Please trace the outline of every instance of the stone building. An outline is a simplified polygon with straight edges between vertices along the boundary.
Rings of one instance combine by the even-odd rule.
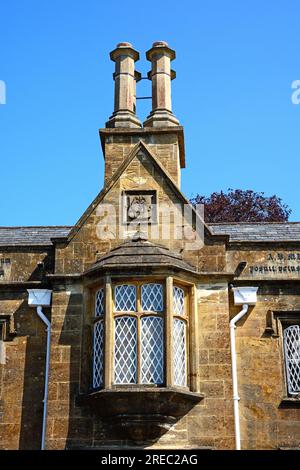
[[[99,134],[105,161],[104,187],[73,227],[0,227],[0,449],[49,449],[132,448],[162,448],[263,449],[300,448],[300,223],[248,223],[204,224],[200,211],[193,210],[180,190],[181,169],[185,167],[184,131],[171,109],[171,80],[175,75],[170,65],[176,54],[163,42],[156,42],[146,55],[152,66],[148,76],[152,83],[152,109],[143,126],[136,114],[136,84],[142,76],[134,68],[139,55],[129,43],[120,43],[110,55],[115,64],[115,89],[114,112]]]

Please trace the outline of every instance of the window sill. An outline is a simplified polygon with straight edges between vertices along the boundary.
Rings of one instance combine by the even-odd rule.
[[[77,405],[88,406],[94,415],[98,415],[102,418],[108,434],[113,430],[114,439],[118,438],[124,440],[135,442],[149,442],[149,440],[155,440],[168,431],[180,418],[186,414],[198,403],[205,397],[201,394],[192,392],[185,390],[175,388],[143,386],[114,386],[113,388],[96,391],[83,395],[79,395],[76,400]]]
[[[82,394],[77,397],[77,404],[90,407],[100,416],[107,417],[125,415],[146,415],[150,416],[159,415],[166,415],[170,417],[179,417],[185,415],[189,410],[203,399],[205,395],[186,390],[168,387],[122,386],[114,386],[113,388],[96,391],[86,394]]]
[[[286,397],[284,397],[281,401],[279,405],[279,408],[300,408],[300,398]]]

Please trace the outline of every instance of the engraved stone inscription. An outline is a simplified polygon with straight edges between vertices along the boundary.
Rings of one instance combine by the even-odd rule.
[[[253,275],[258,274],[286,274],[291,273],[296,274],[300,274],[300,253],[275,252],[271,252],[266,255],[265,259],[265,263],[254,264],[249,266],[249,273]]]

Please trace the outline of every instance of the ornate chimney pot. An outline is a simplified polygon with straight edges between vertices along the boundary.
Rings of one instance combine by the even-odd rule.
[[[178,126],[179,122],[172,112],[171,97],[171,80],[176,77],[175,71],[171,70],[171,61],[175,59],[176,55],[174,50],[170,49],[167,43],[163,41],[155,41],[152,47],[146,54],[147,59],[151,62],[152,66],[151,70],[148,74],[148,76],[152,81],[152,110],[144,123],[144,127],[155,127]]]
[[[115,127],[134,128],[141,127],[141,123],[135,115],[136,109],[136,83],[141,77],[139,73],[135,71],[135,63],[139,58],[139,53],[133,49],[132,45],[128,42],[122,42],[116,45],[118,46],[110,53],[111,60],[115,62],[115,71],[113,75],[115,83],[114,106],[114,111],[108,122],[106,123],[106,127],[114,128]]]

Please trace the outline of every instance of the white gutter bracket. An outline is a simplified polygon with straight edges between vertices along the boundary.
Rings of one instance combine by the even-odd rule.
[[[52,291],[44,289],[29,289],[28,292],[29,296],[28,301],[28,305],[31,307],[36,307],[37,314],[46,326],[47,337],[46,354],[45,377],[44,393],[43,404],[43,412],[42,435],[41,450],[45,450],[46,427],[47,419],[47,413],[48,391],[49,375],[50,355],[51,333],[51,323],[45,315],[42,310],[42,306],[49,307],[51,302],[51,297]]]
[[[232,374],[233,395],[234,413],[235,441],[236,446],[236,450],[241,450],[240,422],[239,415],[239,402],[240,398],[238,392],[238,381],[236,357],[236,347],[235,334],[236,324],[248,311],[250,305],[254,305],[257,300],[257,293],[258,287],[234,287],[232,288],[234,295],[234,301],[235,305],[242,305],[242,309],[230,322],[230,338],[231,352]]]

